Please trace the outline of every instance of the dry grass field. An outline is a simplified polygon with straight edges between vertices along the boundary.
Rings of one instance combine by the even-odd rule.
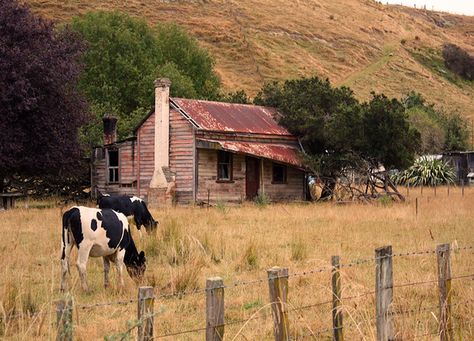
[[[67,22],[72,16],[83,14],[92,10],[119,10],[144,19],[153,25],[162,22],[174,22],[183,27],[211,52],[216,60],[216,68],[226,90],[244,89],[252,95],[267,81],[315,75],[328,78],[337,85],[347,85],[354,89],[357,96],[362,99],[370,98],[371,91],[382,92],[390,96],[399,98],[411,89],[421,92],[428,100],[448,110],[459,110],[462,114],[472,117],[474,110],[474,86],[470,82],[450,82],[439,55],[442,44],[449,42],[454,43],[474,54],[473,40],[474,17],[419,10],[398,6],[387,6],[372,0],[307,0],[303,1],[271,0],[178,0],[174,1],[152,0],[73,0],[25,0],[34,12],[61,22]]]
[[[302,271],[329,267],[331,255],[340,255],[344,264],[374,257],[374,248],[390,244],[395,254],[410,251],[434,250],[437,244],[450,242],[454,250],[452,254],[452,273],[454,277],[473,273],[474,250],[459,250],[467,246],[474,246],[474,189],[467,189],[463,198],[459,189],[452,189],[448,198],[445,188],[439,188],[436,197],[431,189],[425,189],[422,198],[419,191],[411,190],[408,202],[401,204],[354,205],[317,204],[279,204],[263,207],[247,204],[238,207],[221,205],[212,208],[180,207],[153,211],[161,223],[155,236],[145,235],[141,241],[133,228],[138,247],[145,250],[148,262],[145,284],[155,286],[156,295],[204,287],[207,276],[222,276],[225,284],[266,278],[266,269],[276,265],[289,267],[290,274],[297,273],[289,278],[289,295],[291,335],[299,339],[314,332],[312,339],[330,340],[331,316],[331,304],[311,305],[331,299],[330,270],[302,275]],[[0,337],[9,340],[50,340],[55,338],[55,315],[53,302],[62,296],[59,292],[61,208],[34,208],[48,203],[28,202],[29,207],[0,212]],[[396,331],[402,340],[434,340],[437,327],[437,283],[402,286],[407,283],[436,281],[436,254],[431,254],[394,257],[394,311],[409,311],[395,316]],[[78,340],[97,340],[120,335],[136,317],[136,303],[86,307],[96,303],[136,299],[137,285],[127,275],[125,292],[118,292],[114,268],[111,272],[112,287],[107,291],[103,288],[102,260],[90,259],[88,273],[91,293],[81,293],[75,266],[71,267],[70,286],[76,308],[74,312],[74,332]],[[229,288],[225,290],[226,321],[247,320],[225,327],[226,340],[271,340],[273,336],[267,282],[263,281]],[[344,301],[344,331],[347,340],[375,340],[374,262],[368,262],[355,266],[342,268],[343,297],[357,297]],[[203,292],[179,297],[162,298],[155,301],[155,336],[198,328],[205,326],[205,298]],[[474,340],[474,322],[472,316],[474,305],[474,282],[472,278],[453,280],[453,325],[457,340]],[[205,334],[201,331],[162,338],[166,340],[203,340]],[[415,216],[415,196],[419,196],[419,215]]]

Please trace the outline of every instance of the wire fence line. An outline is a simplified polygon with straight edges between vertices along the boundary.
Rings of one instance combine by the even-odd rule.
[[[377,257],[363,259],[348,263],[334,263],[330,266],[312,269],[299,272],[289,273],[288,269],[276,268],[268,269],[267,278],[262,278],[236,281],[226,285],[219,278],[219,285],[209,286],[209,282],[206,288],[197,288],[192,290],[167,293],[156,295],[150,286],[150,295],[147,299],[156,300],[202,294],[206,295],[206,303],[209,297],[219,297],[219,292],[222,292],[222,309],[210,309],[207,302],[206,307],[206,319],[217,311],[222,314],[221,319],[211,323],[207,322],[205,326],[168,332],[153,336],[149,339],[159,339],[186,334],[206,331],[207,336],[210,327],[215,330],[228,326],[241,324],[243,329],[251,321],[268,316],[270,309],[262,310],[271,307],[274,326],[275,331],[277,329],[276,325],[288,320],[288,313],[297,313],[305,310],[330,306],[329,310],[324,308],[325,312],[337,313],[346,311],[345,302],[373,296],[377,303],[381,292],[407,287],[420,287],[425,285],[437,283],[441,291],[441,281],[465,281],[474,279],[474,274],[449,275],[446,279],[441,277],[440,262],[441,246],[452,252],[447,254],[474,249],[474,246],[452,247],[448,244],[438,245],[435,251],[431,250],[415,251],[396,253],[391,252],[391,247],[385,247],[390,252],[384,253],[377,252],[382,248],[376,250]],[[341,291],[336,295],[334,284],[334,276],[343,269],[371,262],[376,264],[375,270],[377,274],[384,272],[380,268],[386,264],[392,264],[392,259],[396,257],[408,257],[428,254],[437,254],[438,268],[438,279],[400,283],[390,283],[376,286],[376,290],[367,291],[360,294],[344,297]],[[270,303],[258,308],[250,318],[224,321],[223,308],[224,304],[223,297],[224,290],[244,286],[256,285],[266,283],[270,286]],[[287,303],[287,292],[289,279],[323,272],[331,272],[333,289],[330,300],[325,300],[297,306]],[[393,303],[393,296],[390,300],[389,310],[376,313],[374,318],[366,321],[378,326],[380,318],[412,315],[429,311],[441,314],[441,304],[426,307],[406,308]],[[125,300],[82,305],[77,305],[75,309],[88,309],[118,304],[125,305],[138,302],[140,307],[140,299]],[[130,333],[136,328],[141,328],[145,322],[163,313],[159,311],[143,315],[131,328],[127,329],[126,333]],[[314,331],[310,331],[309,336],[313,336],[330,332],[342,331],[343,327],[335,324],[332,328]],[[272,297],[272,285],[278,282],[279,291],[276,297]],[[458,306],[468,304],[472,300],[461,300],[449,306]],[[348,331],[351,325],[350,321],[344,326],[344,330]],[[274,310],[275,305],[280,305],[279,312]],[[357,332],[361,331],[356,323]],[[355,305],[353,309],[358,309],[359,305]],[[278,318],[277,314],[284,314]],[[342,277],[337,277],[339,281]]]

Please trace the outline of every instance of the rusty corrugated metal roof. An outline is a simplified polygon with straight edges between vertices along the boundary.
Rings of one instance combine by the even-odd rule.
[[[291,134],[283,127],[278,124],[275,118],[277,114],[276,108],[242,104],[228,103],[198,100],[175,98],[171,98],[171,101],[186,113],[198,124],[201,129],[211,131],[247,133],[291,136]]]
[[[303,164],[299,154],[300,150],[289,145],[273,143],[246,142],[240,141],[230,141],[206,139],[201,138],[200,141],[217,144],[224,150],[268,159],[302,168],[303,168]]]

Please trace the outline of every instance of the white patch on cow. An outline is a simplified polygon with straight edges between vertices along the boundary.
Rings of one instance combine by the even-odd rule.
[[[135,196],[133,196],[129,199],[133,202],[136,201],[142,202],[144,201],[140,198]]]
[[[110,197],[110,194],[102,194],[103,197]]]

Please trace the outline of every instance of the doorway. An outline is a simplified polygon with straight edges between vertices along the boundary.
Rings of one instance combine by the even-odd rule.
[[[247,156],[246,159],[246,200],[252,200],[258,195],[260,180],[260,160],[252,157]]]

